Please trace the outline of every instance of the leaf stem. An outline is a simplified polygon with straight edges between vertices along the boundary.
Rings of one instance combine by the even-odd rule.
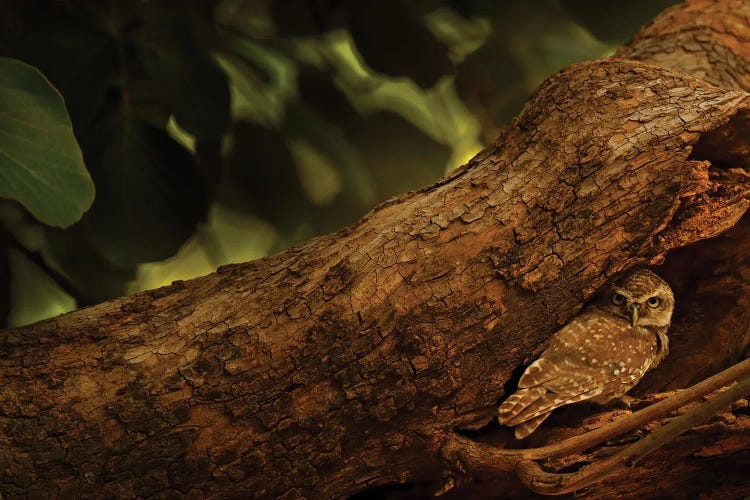
[[[0,241],[5,241],[9,247],[17,251],[46,274],[55,284],[76,301],[77,307],[83,307],[93,304],[80,294],[69,278],[49,265],[41,253],[30,249],[23,244],[15,235],[4,227],[0,226]]]

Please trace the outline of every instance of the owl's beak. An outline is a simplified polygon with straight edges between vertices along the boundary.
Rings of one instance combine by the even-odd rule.
[[[636,303],[631,305],[628,312],[629,312],[630,321],[632,326],[635,326],[638,320],[639,316],[639,304]]]

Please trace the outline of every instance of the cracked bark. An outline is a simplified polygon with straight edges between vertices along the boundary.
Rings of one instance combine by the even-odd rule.
[[[435,431],[481,428],[493,420],[511,374],[544,350],[546,339],[617,273],[642,265],[655,265],[676,291],[677,302],[670,357],[638,387],[646,392],[683,387],[738,361],[750,342],[750,221],[744,216],[750,197],[748,61],[750,48],[750,3],[697,1],[667,10],[614,58],[575,65],[550,78],[497,140],[468,164],[427,188],[389,200],[352,226],[259,261],[225,267],[214,274],[98,305],[19,329],[0,332],[0,490],[4,497],[170,497],[184,495],[199,497],[341,497],[389,483],[427,483],[440,480],[447,466],[431,446]],[[591,489],[590,495],[670,493],[673,479],[694,478],[680,490],[688,497],[704,490],[714,480],[725,495],[750,491],[747,475],[750,417],[742,409],[680,438],[672,448],[649,456],[646,463]],[[525,495],[514,476],[492,476],[491,494]],[[590,407],[568,408],[551,423],[590,414]],[[498,430],[493,438],[501,447],[511,442],[510,433]],[[549,466],[560,468],[592,458],[581,455]]]

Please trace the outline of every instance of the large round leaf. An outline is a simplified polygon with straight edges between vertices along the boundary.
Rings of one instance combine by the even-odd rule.
[[[230,97],[227,76],[211,56],[207,48],[199,43],[194,34],[179,17],[163,17],[158,20],[150,19],[132,33],[129,38],[134,58],[129,63],[135,67],[142,67],[144,72],[138,80],[131,81],[133,96],[137,105],[148,107],[157,104],[172,113],[181,127],[200,140],[216,140],[221,138],[230,123]],[[155,13],[159,13],[158,3],[154,3]]]
[[[301,224],[308,222],[312,206],[301,183],[294,159],[285,138],[279,131],[265,128],[249,122],[240,122],[234,124],[231,135],[233,144],[227,162],[229,178],[240,185],[245,191],[247,198],[245,202],[253,213],[277,226],[282,231],[292,230]],[[285,198],[280,203],[280,194]]]
[[[45,246],[43,254],[46,260],[56,269],[64,274],[69,280],[70,284],[76,293],[77,306],[81,308],[85,305],[96,304],[127,294],[127,285],[136,279],[136,265],[119,266],[112,263],[92,247],[89,236],[85,232],[84,224],[78,224],[66,230],[48,228],[45,235]]]
[[[88,127],[99,115],[107,97],[107,90],[119,77],[117,43],[114,37],[100,28],[84,20],[53,9],[44,9],[43,13],[28,12],[24,22],[28,24],[21,37],[12,44],[12,54],[17,58],[39,69],[63,97],[76,133],[83,127]],[[31,6],[23,6],[30,10]]]
[[[631,0],[627,2],[603,2],[599,0],[561,0],[560,4],[596,37],[606,42],[618,44],[624,43],[630,38],[645,24],[666,8],[680,2],[679,0]]]
[[[204,219],[207,208],[207,197],[204,178],[192,155],[173,140],[162,130],[151,127],[131,117],[116,114],[101,122],[98,128],[82,139],[91,171],[97,186],[97,201],[81,223],[93,248],[114,265],[125,267],[144,262],[161,260],[175,254],[180,246],[192,235],[199,221]]]
[[[54,226],[65,227],[77,221],[92,203],[94,196],[94,186],[84,164],[82,155],[73,133],[69,118],[62,97],[37,69],[16,59],[0,58],[0,196],[17,200],[42,222]]]
[[[447,46],[436,38],[427,28],[422,18],[412,11],[409,3],[398,0],[381,0],[366,2],[343,2],[347,23],[359,53],[367,64],[375,71],[396,77],[407,76],[422,88],[433,87],[441,77],[454,71],[453,63],[450,59]]]

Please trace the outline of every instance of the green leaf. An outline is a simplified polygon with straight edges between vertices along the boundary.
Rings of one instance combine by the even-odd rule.
[[[619,44],[624,43],[630,38],[644,25],[669,6],[679,3],[679,0],[632,0],[628,2],[602,2],[598,0],[563,0],[559,3],[596,37],[608,43]]]
[[[11,271],[10,288],[10,308],[7,323],[11,328],[36,322],[40,320],[68,312],[76,308],[75,300],[58,287],[55,283],[42,269],[38,267],[19,252],[11,248],[8,252],[9,266]]]
[[[143,77],[138,83],[134,97],[140,99],[139,91],[144,91],[172,113],[181,127],[198,139],[217,139],[222,137],[230,123],[230,96],[227,76],[211,56],[207,48],[201,45],[189,28],[177,19],[166,18],[160,23],[154,22],[134,31],[131,36],[133,54],[145,71]],[[153,102],[144,102],[145,107],[153,106]]]
[[[39,220],[51,226],[65,227],[77,221],[90,206],[94,197],[94,186],[84,164],[62,97],[37,69],[15,59],[0,58],[0,196],[17,200]]]
[[[66,230],[48,228],[45,233],[46,244],[44,250],[45,259],[68,277],[79,297],[87,304],[95,304],[127,294],[127,285],[136,279],[136,265],[126,266],[119,266],[111,263],[93,248],[86,233],[84,224],[78,224]]]
[[[351,141],[359,150],[375,182],[374,187],[378,200],[383,200],[408,190],[418,189],[435,181],[443,175],[450,155],[450,147],[436,142],[413,124],[401,116],[390,112],[381,111],[367,116],[361,129],[348,131]]]
[[[278,35],[285,37],[307,37],[319,35],[327,31],[343,27],[344,21],[338,2],[322,2],[303,0],[287,0],[283,1],[271,1],[269,7],[271,18]],[[258,17],[258,6],[246,1],[246,4],[251,4],[254,11],[251,16]],[[239,14],[234,14],[237,19]]]
[[[319,156],[335,169],[341,184],[338,194],[329,202],[317,207],[313,215],[316,228],[321,232],[330,232],[354,222],[378,201],[376,186],[376,176],[369,170],[360,151],[348,136],[348,132],[365,126],[366,118],[359,114],[346,97],[334,84],[331,75],[310,67],[301,67],[298,82],[300,100],[288,104],[286,111],[286,119],[283,130],[284,134],[295,142],[302,142],[318,153],[314,156]],[[298,167],[304,168],[306,162],[297,157]]]
[[[238,122],[233,125],[231,133],[232,145],[227,161],[228,173],[233,182],[243,187],[246,198],[243,203],[255,214],[284,230],[295,227],[308,221],[309,214],[313,207],[306,194],[299,177],[294,159],[284,136],[278,131],[265,128],[249,122]],[[284,199],[281,204],[278,196],[283,193]]]
[[[175,254],[178,249],[194,232],[197,224],[205,218],[208,204],[204,177],[192,155],[160,129],[153,128],[128,115],[114,114],[104,120],[82,140],[98,192],[97,201],[81,223],[94,250],[102,255],[111,263],[121,267],[125,267],[144,262],[160,260]]]
[[[344,2],[344,9],[348,26],[358,51],[366,63],[377,72],[396,77],[407,76],[422,88],[431,88],[444,75],[453,73],[454,67],[448,53],[448,47],[434,36],[425,24],[422,18],[412,11],[409,4],[400,0],[382,0],[375,2]]]
[[[81,19],[57,10],[50,9],[43,14],[29,12],[25,20],[27,27],[20,38],[13,43],[12,56],[34,66],[41,71],[63,97],[76,133],[80,133],[80,128],[90,126],[100,114],[107,99],[108,88],[119,79],[117,44],[112,35]]]

